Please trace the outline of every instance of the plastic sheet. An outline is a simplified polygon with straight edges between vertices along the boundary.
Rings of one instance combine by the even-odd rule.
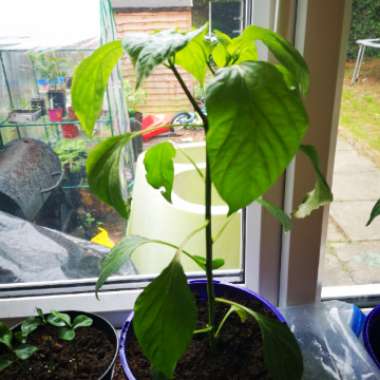
[[[330,301],[313,305],[289,307],[280,309],[298,340],[303,354],[305,370],[303,379],[308,380],[371,380],[380,379],[380,373],[376,366],[365,349],[359,336],[365,317],[355,305],[337,301]]]
[[[0,283],[24,283],[85,278],[93,278],[98,276],[100,261],[110,250],[85,240],[78,239],[60,232],[35,225],[22,219],[0,212]],[[128,275],[137,273],[133,265],[130,261],[124,266],[119,274]]]

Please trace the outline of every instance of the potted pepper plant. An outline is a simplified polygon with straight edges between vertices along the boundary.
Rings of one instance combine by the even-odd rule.
[[[142,236],[126,236],[112,250],[103,262],[96,288],[97,293],[109,276],[130,259],[136,249],[147,244],[160,244],[173,251],[173,258],[169,264],[140,294],[122,332],[120,354],[125,375],[129,379],[273,379],[277,380],[300,379],[303,371],[302,356],[296,341],[281,315],[274,307],[253,292],[235,286],[214,281],[213,271],[223,265],[223,260],[213,256],[213,244],[222,232],[212,229],[212,185],[229,207],[228,216],[254,202],[258,202],[278,219],[288,230],[293,217],[305,217],[322,205],[332,201],[330,189],[321,173],[317,153],[313,146],[301,144],[308,127],[308,120],[302,98],[308,92],[309,72],[302,56],[280,35],[256,26],[248,26],[240,36],[232,39],[217,30],[210,39],[206,26],[185,34],[170,30],[149,34],[142,33],[126,35],[124,39],[105,44],[81,62],[74,75],[72,93],[74,109],[85,132],[92,137],[96,118],[100,115],[104,93],[110,74],[125,51],[129,55],[135,67],[138,88],[156,66],[163,64],[171,71],[201,119],[206,136],[206,165],[204,171],[191,161],[204,181],[204,222],[179,245]],[[129,204],[123,197],[120,174],[121,162],[125,146],[144,132],[131,132],[103,140],[90,151],[87,163],[88,182],[93,192],[101,199],[116,209],[123,217],[128,218]],[[291,215],[285,214],[282,209],[264,199],[263,195],[276,181],[299,150],[309,158],[316,175],[316,185]],[[170,142],[162,142],[146,150],[144,161],[147,181],[170,203],[173,184],[175,148]],[[179,67],[191,74],[205,89],[206,112],[200,108],[180,73]],[[205,280],[188,283],[181,262],[182,256],[190,257],[205,273]],[[197,233],[205,233],[205,254],[187,251],[186,244]],[[274,64],[259,60],[256,47],[257,40],[263,42],[278,61]]]

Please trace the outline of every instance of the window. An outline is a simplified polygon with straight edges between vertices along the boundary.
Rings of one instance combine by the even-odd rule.
[[[132,146],[135,176],[133,182],[134,194],[131,215],[126,228],[128,233],[139,234],[179,243],[193,227],[198,227],[202,220],[202,192],[194,193],[183,185],[190,179],[194,184],[194,190],[203,186],[197,186],[198,177],[185,156],[191,156],[201,167],[204,160],[204,137],[199,120],[174,79],[163,66],[157,69],[140,90],[134,90],[134,79],[130,62],[123,58],[121,70],[131,129],[136,130],[162,125],[162,129],[158,133],[146,135]],[[108,249],[98,249],[96,261],[92,256],[90,244],[81,240],[82,252],[73,260],[71,269],[82,269],[81,274],[62,277],[57,276],[57,272],[61,272],[63,265],[59,262],[45,270],[49,260],[41,262],[33,277],[26,276],[24,281],[14,281],[6,268],[0,273],[2,277],[0,307],[4,317],[32,313],[36,303],[42,307],[79,308],[85,303],[88,310],[108,312],[131,307],[139,289],[163,267],[171,255],[166,252],[160,253],[148,247],[141,256],[137,251],[132,265],[126,267],[124,273],[114,277],[105,288],[101,303],[96,301],[93,292],[95,278],[90,269],[97,266],[97,261]],[[113,1],[116,34],[120,37],[126,32],[153,31],[162,28],[178,28],[186,30],[210,20],[210,28],[219,28],[231,36],[238,34],[243,26],[251,22],[253,2],[249,1],[219,2],[210,6],[204,1],[173,0],[174,5],[167,2],[154,6],[147,0],[144,8],[141,1]],[[257,289],[259,276],[255,273],[260,247],[261,209],[255,205],[233,217],[224,233],[229,238],[217,242],[215,255],[225,259],[227,265],[216,274],[225,280],[248,284]],[[178,149],[175,166],[176,177],[173,194],[173,206],[168,205],[161,196],[147,185],[142,164],[143,153],[146,148],[163,140],[171,140]],[[98,219],[114,243],[123,235],[125,227],[122,221],[114,217],[101,205],[93,205],[94,209],[101,209],[102,217],[98,218],[95,212],[83,212],[83,227],[97,227],[94,219]],[[224,224],[227,208],[214,193],[213,219],[216,232]],[[259,1],[257,16],[267,26],[274,9]],[[181,73],[185,79],[187,85],[202,105],[202,91],[188,75]],[[38,242],[42,250],[56,238],[54,231],[44,230]],[[192,249],[203,252],[203,233],[191,240]],[[81,208],[87,202],[94,202],[93,197],[81,189],[79,203]],[[189,262],[183,264],[189,276],[204,276]],[[21,230],[25,237],[33,225],[22,224]],[[65,192],[76,192],[75,186],[66,186]],[[125,302],[119,303],[121,293],[128,295]],[[15,246],[19,235],[15,234],[10,246]],[[56,247],[50,247],[54,259],[57,255]],[[62,141],[73,143],[78,140],[57,138]],[[92,238],[95,233],[91,229],[86,238]],[[73,240],[59,246],[60,251]],[[65,274],[70,270],[70,265],[64,268]],[[36,239],[26,244],[36,245]],[[47,258],[52,259],[46,247]],[[254,254],[245,255],[246,249]],[[246,229],[250,229],[250,234],[246,236]]]
[[[321,157],[323,171],[329,173],[333,149],[334,129],[337,124],[337,108],[340,95],[341,74],[344,58],[344,41],[348,33],[349,1],[325,2],[322,7],[321,2],[297,2],[289,1],[247,0],[229,5],[235,7],[230,16],[239,10],[242,19],[223,23],[232,34],[235,29],[252,22],[266,27],[275,28],[292,40],[304,54],[311,70],[313,85],[307,101],[312,127],[307,140],[316,144]],[[324,239],[327,222],[327,211],[315,213],[311,218],[297,222],[291,233],[284,233],[276,221],[256,206],[246,208],[237,222],[238,244],[244,254],[220,275],[227,280],[236,281],[258,291],[277,304],[313,302],[320,294],[318,283],[318,270],[321,246]],[[115,276],[106,287],[100,302],[96,302],[93,292],[94,277],[70,281],[41,282],[32,284],[12,283],[1,285],[0,317],[22,316],[33,313],[35,305],[48,309],[55,308],[81,308],[86,305],[86,310],[108,312],[117,318],[118,313],[131,307],[140,289],[157,269],[146,268],[144,273],[125,276]],[[130,110],[131,128],[143,128],[145,123],[136,110],[152,114],[152,118],[144,120],[146,124],[163,121],[158,115],[163,113],[162,103],[171,98],[172,113],[186,111],[185,118],[194,117],[171,82],[166,83],[172,94],[162,101],[158,101],[148,95],[146,89],[138,93],[133,91],[133,80],[125,85],[129,107],[136,106],[135,110]],[[302,158],[297,158],[295,164],[291,165],[287,173],[268,194],[268,199],[289,211],[311,187],[314,179],[311,172]],[[164,125],[161,135],[133,145],[135,157],[148,145],[163,139],[172,139],[191,151],[192,157],[199,157],[197,149],[202,146],[202,134],[192,125],[168,128]],[[125,20],[134,12],[156,12],[158,21],[167,10],[164,6],[153,11],[152,5],[142,10],[140,1],[113,0],[115,16]],[[195,1],[190,20],[203,20],[219,12],[221,5],[211,9]],[[129,28],[136,28],[135,22],[117,23],[117,32],[121,33]],[[173,4],[188,4],[187,0],[164,1],[173,13],[179,10]],[[145,83],[159,94],[162,90],[160,81]],[[179,198],[188,196],[180,186],[176,189]],[[191,25],[191,21],[181,16],[182,27]],[[130,223],[128,229],[146,227],[139,223]],[[199,195],[190,194],[190,203],[197,203]],[[158,28],[168,26],[167,21],[162,20],[157,23]],[[177,165],[186,165],[184,159],[178,157]],[[130,70],[127,62],[123,61],[123,70]],[[262,48],[259,53],[265,59],[266,51]],[[164,71],[158,71],[157,76],[163,75],[167,82]],[[177,174],[189,175],[185,170]]]

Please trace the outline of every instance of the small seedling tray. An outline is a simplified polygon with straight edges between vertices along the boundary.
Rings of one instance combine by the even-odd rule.
[[[16,110],[12,111],[9,115],[9,120],[10,122],[19,123],[25,123],[37,120],[40,116],[41,114],[41,110],[37,109],[39,110]]]

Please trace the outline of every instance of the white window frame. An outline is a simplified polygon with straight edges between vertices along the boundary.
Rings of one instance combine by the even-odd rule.
[[[351,4],[350,0],[252,0],[252,23],[277,30],[289,39],[294,41],[298,49],[303,52],[310,66],[312,77],[311,91],[306,103],[310,114],[311,130],[306,140],[316,144],[321,157],[322,170],[331,181],[341,89],[342,85],[345,42],[348,32]],[[258,292],[276,304],[312,303],[320,297],[320,287],[317,280],[319,261],[326,234],[328,208],[316,213],[308,219],[295,223],[295,227],[291,233],[285,233],[277,222],[257,205],[251,205],[245,211],[245,242],[244,281],[241,285],[246,286]],[[102,293],[100,301],[96,300],[93,291],[75,289],[77,293],[53,294],[0,298],[0,319],[19,318],[34,314],[36,305],[47,311],[54,309],[66,310],[75,309],[82,309],[107,315],[116,325],[120,325],[127,311],[132,309],[134,303],[141,290],[143,276],[135,276],[138,281],[133,289],[112,289]],[[312,173],[302,160],[297,157],[297,162],[292,164],[286,173],[265,197],[289,211],[293,203],[298,203],[302,194],[309,190],[313,182]],[[330,59],[327,65],[322,62],[325,71],[330,74],[326,78],[319,78],[317,89],[313,89],[313,75],[318,72],[318,58],[315,53],[321,49],[319,38],[313,38],[321,30],[315,26],[318,20],[323,20],[323,28],[328,28],[330,22],[337,24],[330,37],[330,45],[336,47],[338,54],[335,59]],[[20,285],[11,283],[7,290],[13,291]],[[333,91],[333,101],[325,95],[327,91]],[[316,131],[316,125],[323,121],[323,129]],[[319,114],[323,108],[325,117],[320,120]],[[267,54],[264,48],[260,53]],[[85,279],[82,284],[89,283]],[[80,284],[81,280],[74,283]],[[120,287],[126,286],[120,283]]]

